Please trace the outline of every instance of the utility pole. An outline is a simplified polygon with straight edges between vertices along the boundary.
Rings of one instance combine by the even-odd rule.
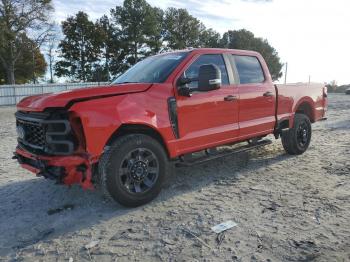
[[[286,62],[285,67],[285,75],[284,84],[288,83],[287,82],[287,78],[288,68],[288,62]]]

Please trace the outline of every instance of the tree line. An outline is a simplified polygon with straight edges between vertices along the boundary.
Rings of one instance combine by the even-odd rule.
[[[332,82],[326,84],[326,86],[328,90],[329,93],[345,93],[349,88],[350,90],[350,85],[338,85],[336,81],[334,80],[330,81]]]
[[[51,0],[0,0],[0,27],[6,29],[12,37],[0,32],[0,40],[6,40],[0,44],[0,78],[9,83],[15,83],[12,74],[16,75],[16,82],[35,80],[36,77],[43,76],[47,66],[50,73],[50,81],[53,81],[54,76],[63,77],[70,81],[109,81],[116,76],[147,56],[168,51],[195,47],[226,48],[255,50],[262,54],[268,65],[273,79],[277,80],[281,75],[282,64],[276,50],[270,45],[266,39],[255,37],[253,33],[247,30],[229,30],[222,35],[210,28],[206,28],[204,24],[197,18],[189,14],[188,10],[170,7],[165,10],[152,6],[145,0],[125,0],[122,5],[111,9],[108,15],[104,15],[96,21],[92,21],[87,14],[81,11],[62,22],[61,27],[63,38],[59,41],[51,26],[46,32],[45,43],[45,54],[47,59],[43,61],[43,51],[38,40],[28,37],[28,30],[21,31],[22,35],[32,42],[32,49],[23,48],[29,44],[19,41],[12,42],[13,38],[20,39],[20,35],[16,35],[16,28],[8,27],[8,21],[15,18],[20,22],[22,13],[13,11],[6,13],[9,8],[19,2],[26,3],[41,3],[41,8],[37,17],[31,17],[40,25],[48,20],[47,16],[52,12]],[[8,52],[12,47],[17,51],[18,58],[8,57]],[[25,59],[25,52],[31,53],[31,59]],[[24,70],[28,65],[32,65],[32,70]],[[33,75],[24,75],[29,72]],[[21,55],[18,54],[21,48]],[[37,30],[42,30],[43,26]],[[36,31],[33,27],[31,31]]]

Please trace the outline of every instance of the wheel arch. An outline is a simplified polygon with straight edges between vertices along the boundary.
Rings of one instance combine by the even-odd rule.
[[[302,99],[296,106],[294,111],[296,115],[297,113],[306,115],[310,120],[313,124],[315,121],[314,103],[311,98],[305,97],[307,98]]]
[[[133,124],[125,123],[120,126],[110,137],[107,141],[106,146],[110,146],[116,139],[122,136],[129,134],[142,134],[147,135],[153,138],[159,142],[162,146],[167,154],[168,157],[170,157],[169,149],[168,148],[164,138],[163,137],[156,129],[151,126],[144,124]]]

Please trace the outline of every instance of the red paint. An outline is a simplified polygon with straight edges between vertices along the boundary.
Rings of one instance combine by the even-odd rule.
[[[70,121],[80,143],[77,153],[72,156],[36,156],[20,149],[15,152],[28,158],[46,160],[51,166],[64,166],[68,172],[64,180],[66,184],[80,183],[84,188],[92,188],[91,179],[91,165],[99,160],[104,148],[111,137],[122,125],[131,124],[143,125],[151,128],[160,135],[171,159],[183,154],[197,151],[207,148],[246,140],[250,138],[266,135],[274,132],[276,120],[288,119],[292,127],[294,115],[300,105],[307,103],[311,109],[311,121],[315,122],[324,117],[327,105],[322,85],[278,85],[278,98],[269,72],[265,62],[259,53],[249,51],[220,49],[195,49],[190,52],[164,83],[146,84],[126,84],[68,91],[56,94],[47,94],[25,98],[17,106],[20,111],[42,111],[48,108],[66,108],[71,114]],[[201,54],[231,54],[255,56],[260,60],[265,76],[265,82],[258,84],[249,84],[241,85],[232,83],[217,90],[193,94],[191,98],[177,95],[176,82],[183,72]],[[175,138],[169,119],[167,101],[169,97],[176,97],[180,138]],[[88,168],[84,182],[81,172],[76,171],[76,167],[84,163]],[[224,96],[233,95],[237,97],[236,101],[230,102],[224,101]],[[268,91],[273,93],[273,97],[264,97],[263,94]],[[34,172],[39,172],[31,167],[22,166]],[[277,115],[275,115],[277,103]]]
[[[119,95],[124,93],[128,93],[139,92],[147,90],[151,85],[147,83],[145,84],[141,83],[139,84],[124,84],[116,86],[105,86],[89,88],[84,88],[73,90],[66,91],[55,93],[49,93],[41,95],[37,95],[24,98],[19,102],[17,106],[18,110],[27,111],[43,111],[45,108],[50,107],[54,108],[65,107],[70,101],[75,100],[79,100],[88,99],[94,97],[104,96],[109,95]]]
[[[28,159],[35,160],[47,161],[47,165],[50,166],[65,167],[67,175],[62,182],[67,185],[71,185],[76,183],[80,183],[83,188],[88,189],[94,189],[91,180],[91,167],[92,161],[87,157],[75,155],[76,156],[40,156],[32,154],[17,147],[16,153]],[[40,170],[27,164],[21,164],[22,167],[36,174],[40,174]],[[77,172],[76,167],[81,165],[84,164],[87,168],[85,175],[85,179],[84,180],[82,172]]]

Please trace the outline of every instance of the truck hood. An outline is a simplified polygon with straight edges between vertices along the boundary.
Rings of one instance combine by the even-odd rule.
[[[23,111],[42,111],[48,108],[62,108],[70,105],[75,102],[83,101],[100,98],[119,95],[142,92],[150,88],[153,85],[150,83],[130,83],[126,84],[122,84],[111,86],[104,86],[89,88],[85,88],[54,93],[50,93],[32,96],[27,97],[21,100],[17,105],[17,109]]]

